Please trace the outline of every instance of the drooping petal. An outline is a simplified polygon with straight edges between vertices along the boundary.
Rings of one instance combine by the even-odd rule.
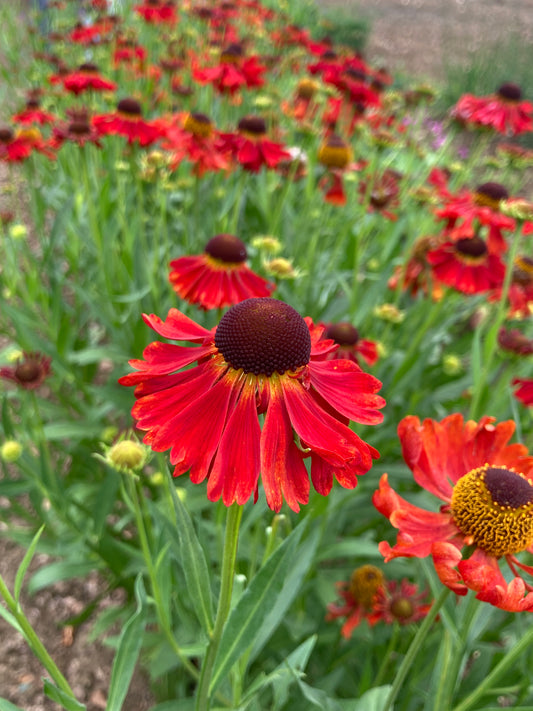
[[[216,501],[222,496],[224,505],[229,506],[235,502],[240,505],[245,504],[256,489],[260,470],[260,430],[255,401],[255,376],[243,376],[236,381],[235,386],[241,388],[236,402],[220,441],[219,447],[209,475],[207,493],[209,500]]]
[[[307,470],[302,460],[302,456],[295,443],[292,427],[283,400],[283,392],[278,382],[274,381],[270,385],[269,401],[261,436],[261,468],[262,480],[268,505],[273,510],[279,513],[284,499],[291,509],[298,512],[300,503],[304,504],[308,502],[310,486]]]
[[[175,308],[171,308],[168,313],[166,320],[162,321],[157,315],[151,314],[143,314],[143,319],[148,326],[154,330],[160,335],[171,340],[198,342],[202,342],[211,336],[211,332],[200,325]]]
[[[380,396],[375,394],[380,390],[382,384],[378,379],[354,366],[353,362],[345,359],[310,362],[309,367],[311,384],[329,404],[345,417],[361,424],[376,424],[382,422],[383,414],[377,410],[385,406],[385,400]]]
[[[467,586],[463,584],[461,574],[455,569],[462,558],[460,550],[456,546],[451,543],[445,542],[436,542],[432,544],[431,552],[436,571],[442,583],[459,595],[466,595],[468,590]]]

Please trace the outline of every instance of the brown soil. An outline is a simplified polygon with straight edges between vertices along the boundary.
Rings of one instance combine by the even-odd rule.
[[[360,0],[318,0],[319,6],[329,11],[336,8],[357,17],[369,18],[372,32],[365,52],[374,64],[384,63],[394,74],[401,72],[420,79],[444,79],[446,61],[464,59],[482,49],[504,39],[511,31],[526,43],[533,41],[533,0],[373,0],[367,3]]]

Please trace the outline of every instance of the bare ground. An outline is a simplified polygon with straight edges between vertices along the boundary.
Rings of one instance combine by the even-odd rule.
[[[371,20],[371,33],[366,52],[372,63],[383,63],[394,73],[402,72],[420,79],[444,79],[445,62],[451,59],[465,59],[483,48],[502,40],[511,32],[527,43],[533,42],[533,0],[369,0],[318,0],[319,7],[330,10],[335,8]]]

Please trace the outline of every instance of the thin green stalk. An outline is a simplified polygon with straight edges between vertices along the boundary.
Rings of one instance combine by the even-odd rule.
[[[417,632],[398,670],[390,691],[381,711],[388,711],[391,709],[415,658],[421,649],[433,622],[451,591],[446,586],[434,603]]]
[[[471,694],[464,699],[461,703],[454,707],[452,711],[467,711],[476,705],[482,697],[490,693],[494,693],[494,689],[491,688],[507,670],[515,664],[523,652],[525,652],[533,643],[533,626],[508,650],[506,655],[484,679]]]
[[[482,400],[487,384],[495,354],[497,350],[497,335],[500,328],[505,321],[508,308],[507,299],[511,282],[514,261],[517,254],[520,242],[519,236],[515,234],[510,247],[507,260],[506,269],[502,290],[495,317],[490,323],[490,329],[488,335],[490,349],[482,366],[479,376],[479,381],[473,393],[469,415],[474,421],[483,413],[478,411],[482,404]],[[482,324],[479,328],[483,328]]]
[[[0,594],[4,599],[9,610],[17,622],[26,641],[36,656],[47,671],[57,687],[75,701],[76,697],[65,678],[58,668],[34,630],[30,623],[15,600],[10,593],[2,577],[0,575]]]
[[[390,663],[393,652],[395,651],[399,636],[400,626],[396,620],[393,626],[393,632],[392,634],[381,664],[373,683],[373,687],[379,687],[383,682],[385,675]]]
[[[240,523],[242,516],[242,506],[234,504],[227,509],[226,530],[222,563],[220,595],[214,627],[201,670],[195,706],[196,711],[208,711],[210,704],[210,693],[209,689],[216,656],[226,621],[230,610],[233,586]]]
[[[198,672],[196,668],[183,653],[176,641],[172,632],[171,624],[158,582],[154,565],[150,539],[152,539],[150,520],[143,504],[143,498],[139,481],[135,481],[133,475],[125,474],[129,496],[133,507],[141,548],[147,569],[156,608],[157,617],[161,628],[168,642],[188,673],[196,680],[198,679]]]

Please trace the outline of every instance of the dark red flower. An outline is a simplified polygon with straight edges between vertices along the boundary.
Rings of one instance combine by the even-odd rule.
[[[58,123],[53,129],[53,134],[52,143],[55,148],[59,148],[66,141],[77,143],[80,146],[90,143],[101,149],[102,145],[99,139],[100,134],[92,124],[88,110],[84,108],[67,110],[69,117],[69,121]]]
[[[508,611],[533,610],[533,587],[523,579],[518,569],[533,575],[533,568],[520,562],[515,555],[523,551],[533,552],[533,459],[522,444],[508,444],[516,426],[512,420],[493,425],[494,418],[484,417],[478,422],[463,420],[462,414],[453,414],[438,422],[427,418],[422,424],[417,417],[409,416],[401,420],[398,430],[404,458],[418,484],[443,502],[437,511],[427,511],[407,502],[389,486],[387,474],[382,475],[379,488],[373,496],[374,506],[399,530],[396,543],[392,548],[386,541],[379,544],[380,551],[387,562],[397,557],[425,557],[431,555],[440,580],[458,595],[465,595],[468,589],[475,590],[477,598]],[[508,583],[499,569],[503,560],[508,564],[514,578]],[[464,558],[463,553],[469,553],[470,557]]]
[[[399,584],[397,580],[388,580],[385,585],[378,588],[373,603],[372,611],[367,618],[370,626],[380,621],[390,624],[398,623],[404,625],[418,622],[426,616],[433,605],[427,602],[427,591],[420,592],[417,585],[410,582],[406,579],[402,579]]]
[[[246,264],[247,251],[243,242],[234,235],[221,234],[214,237],[207,243],[204,253],[200,255],[180,257],[170,263],[171,270],[169,280],[178,295],[190,303],[199,305],[203,309],[220,309],[234,305],[249,298],[270,296],[275,286],[252,271]]]
[[[335,358],[345,358],[359,364],[358,357],[363,359],[370,366],[374,365],[378,359],[377,343],[369,340],[361,339],[358,331],[350,322],[338,322],[336,323],[330,323],[325,325],[324,339],[331,339],[339,346],[337,351],[331,353],[328,357]]]
[[[51,373],[51,359],[38,352],[24,352],[22,358],[18,360],[15,366],[7,367],[9,366],[0,367],[0,377],[14,382],[21,387],[28,390],[32,390],[38,388]]]
[[[344,488],[355,488],[358,476],[368,471],[378,453],[355,434],[346,424],[349,419],[366,424],[376,424],[382,420],[383,399],[376,394],[382,384],[348,360],[324,361],[324,354],[335,346],[330,342],[319,342],[322,329],[305,320],[289,305],[271,298],[253,298],[233,306],[211,332],[172,308],[164,322],[154,315],[144,317],[147,324],[165,338],[197,344],[191,348],[155,341],[144,350],[144,360],[135,360],[130,363],[137,371],[120,379],[121,384],[135,386],[136,403],[132,411],[139,429],[148,431],[143,441],[157,451],[169,450],[175,477],[190,470],[191,480],[197,484],[207,478],[208,499],[216,502],[221,496],[225,505],[244,504],[252,495],[256,499],[260,472],[268,506],[278,512],[284,500],[295,511],[308,500],[310,485],[304,459],[311,458],[310,476],[315,489],[324,496],[330,492],[334,476]],[[257,417],[264,414],[262,428]]]
[[[533,354],[533,339],[528,338],[519,329],[508,329],[501,327],[498,333],[498,345],[504,350],[523,356]]]

